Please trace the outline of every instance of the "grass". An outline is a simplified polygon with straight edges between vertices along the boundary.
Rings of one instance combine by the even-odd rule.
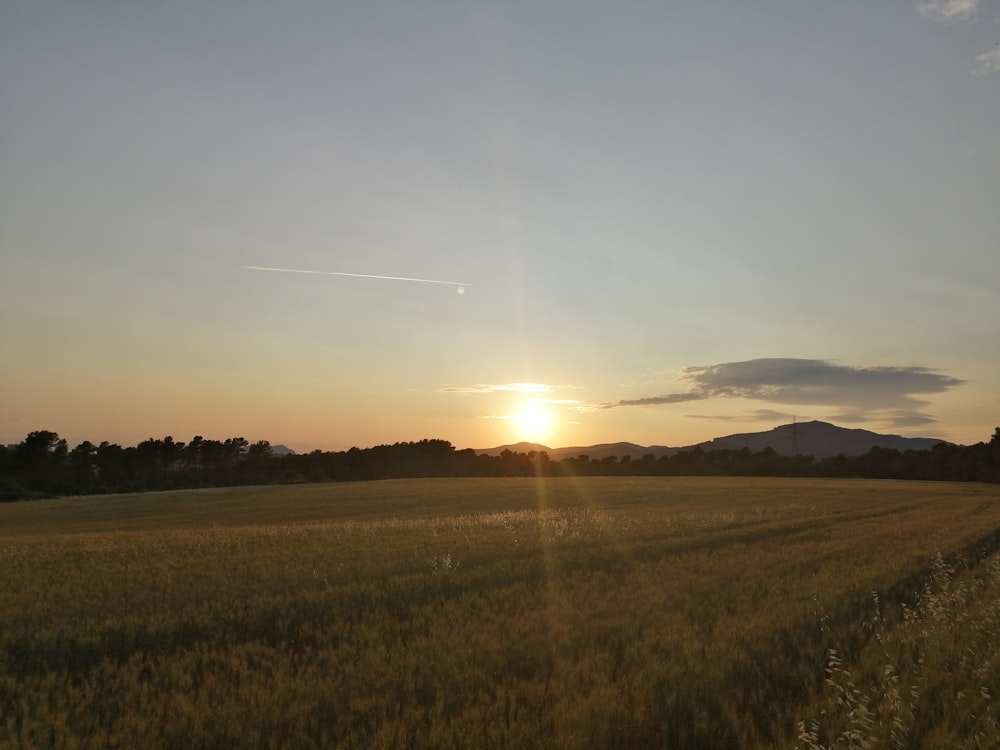
[[[412,480],[154,493],[0,505],[0,748],[147,747],[151,748],[642,747],[691,748],[792,747],[995,747],[998,743],[1000,580],[1000,487],[969,484],[783,479],[569,478],[565,479]]]

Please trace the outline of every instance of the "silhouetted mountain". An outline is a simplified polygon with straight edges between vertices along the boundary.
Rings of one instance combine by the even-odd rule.
[[[276,445],[271,445],[271,449],[272,455],[278,456],[287,455],[295,455],[295,451],[282,444],[278,444]]]
[[[504,445],[486,449],[474,449],[477,454],[493,456],[499,456],[505,451],[509,451],[512,453],[521,453],[526,454],[532,452],[546,452],[551,458],[553,455],[553,449],[543,445],[529,442],[520,442],[515,444]]]
[[[552,460],[559,460],[576,457],[582,455],[587,455],[590,460],[599,461],[612,456],[616,456],[620,459],[627,456],[634,460],[640,459],[647,454],[651,454],[658,458],[663,455],[672,455],[680,449],[663,446],[643,446],[627,442],[619,442],[586,446],[564,447],[548,451]]]
[[[842,454],[846,456],[861,455],[876,447],[899,450],[928,450],[945,441],[931,438],[909,438],[896,435],[885,435],[861,429],[850,429],[819,421],[782,425],[769,431],[729,435],[698,444],[704,450],[724,449],[737,450],[747,447],[754,453],[770,447],[780,455],[812,455],[818,459]]]
[[[652,454],[656,457],[663,455],[672,455],[680,449],[661,446],[643,446],[627,442],[610,443],[587,446],[576,446],[552,448],[543,445],[525,442],[515,444],[499,446],[494,448],[484,449],[476,449],[476,453],[484,455],[499,456],[505,449],[513,453],[544,452],[554,461],[586,455],[592,460],[599,461],[614,455],[620,459],[628,456],[633,459],[639,459],[648,454]]]
[[[843,428],[820,420],[779,426],[769,431],[729,435],[694,445],[678,448],[656,445],[647,447],[625,442],[584,446],[552,448],[542,445],[524,442],[490,449],[475,450],[477,453],[495,456],[506,450],[516,453],[546,452],[553,461],[586,455],[592,460],[599,461],[614,455],[620,459],[628,456],[634,460],[649,454],[659,457],[698,447],[704,450],[739,450],[745,447],[756,453],[769,447],[780,455],[812,455],[818,459],[839,455],[852,456],[861,455],[876,447],[900,450],[928,450],[945,441],[932,438],[909,438],[896,435],[885,435],[861,429]]]

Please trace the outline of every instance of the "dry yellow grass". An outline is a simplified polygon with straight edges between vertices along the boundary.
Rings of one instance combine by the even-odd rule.
[[[867,701],[874,722],[910,721],[904,747],[972,741],[996,729],[988,721],[954,722],[949,700],[996,711],[998,655],[991,639],[998,590],[991,573],[1000,539],[1000,486],[820,480],[591,478],[587,479],[420,480],[117,496],[0,506],[0,566],[5,579],[0,604],[0,747],[262,748],[267,747],[787,747],[831,744],[859,718],[834,711],[846,671]],[[899,642],[893,663],[903,685],[914,653],[920,653],[922,689],[912,708],[892,707],[881,658],[884,645]],[[956,628],[929,628],[940,610],[970,613]],[[980,649],[956,668],[948,651],[971,641]],[[832,649],[841,672],[830,671]]]

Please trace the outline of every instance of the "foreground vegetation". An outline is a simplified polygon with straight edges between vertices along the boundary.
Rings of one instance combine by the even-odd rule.
[[[487,748],[998,747],[1000,680],[1000,488],[991,485],[837,480],[608,478],[416,480],[172,492],[0,505],[0,747],[292,748]]]

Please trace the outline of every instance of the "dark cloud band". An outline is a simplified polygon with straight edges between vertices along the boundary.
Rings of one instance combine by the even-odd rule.
[[[686,368],[681,377],[690,387],[684,392],[648,397],[622,400],[604,405],[604,408],[665,405],[718,398],[725,399],[743,398],[785,405],[820,405],[848,410],[893,409],[910,414],[927,403],[916,396],[943,392],[965,382],[924,367],[885,366],[865,368],[840,365],[825,360],[786,358],[763,358],[752,360]]]

